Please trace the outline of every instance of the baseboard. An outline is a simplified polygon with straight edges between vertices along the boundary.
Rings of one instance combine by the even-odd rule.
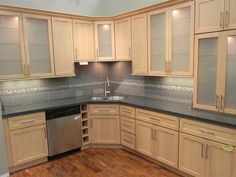
[[[0,176],[1,177],[9,177],[10,176],[9,173],[7,173]]]

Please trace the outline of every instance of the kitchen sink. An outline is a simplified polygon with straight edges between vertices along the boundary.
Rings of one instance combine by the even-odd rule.
[[[93,101],[117,101],[124,100],[127,98],[124,96],[107,96],[109,97],[101,96],[94,96],[89,98]]]

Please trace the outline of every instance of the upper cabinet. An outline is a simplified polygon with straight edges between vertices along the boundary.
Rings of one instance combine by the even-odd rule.
[[[191,3],[187,3],[166,9],[156,11],[148,13],[148,23],[149,33],[148,37],[149,51],[148,50],[149,58],[148,75],[157,76],[169,76],[167,75],[176,76],[192,76],[193,72],[193,54],[194,32],[194,2],[189,2]]]
[[[197,33],[201,33],[218,31],[232,29],[236,28],[236,14],[235,10],[236,6],[236,1],[234,0],[196,0],[196,7],[195,32]]]
[[[24,47],[23,36],[22,21],[21,14],[10,12],[6,12],[0,11],[0,65],[0,79],[13,79],[26,77],[24,72],[25,68],[25,62]]]
[[[74,60],[77,61],[92,61],[96,60],[95,54],[94,37],[94,26],[93,22],[89,21],[75,20],[73,20],[73,32],[74,50]]]
[[[95,22],[95,44],[97,59],[99,61],[106,61],[115,60],[115,47],[114,30],[114,26],[113,21],[104,21],[102,22]]]
[[[53,37],[54,52],[55,66],[55,70],[56,76],[73,76],[75,75],[74,70],[74,66],[73,47],[73,43],[72,24],[72,20],[70,19],[53,17],[52,19]]]
[[[236,86],[236,74],[235,70],[236,64],[236,31],[227,31],[225,32],[209,34],[199,35],[196,38],[195,59],[196,57],[195,66],[195,79],[194,86],[195,84],[194,95],[194,107],[199,108],[210,110],[218,111],[227,113],[236,114],[236,96],[235,92]]]
[[[51,21],[51,17],[43,16],[29,15],[25,15],[24,13],[23,17],[24,35],[25,42],[26,60],[25,68],[27,71],[27,76],[30,77],[34,77],[53,76],[54,74],[54,66],[53,51],[52,40]]]
[[[116,60],[123,61],[130,61],[131,59],[131,19],[129,18],[125,18],[127,19],[123,19],[115,21],[115,38],[116,38],[115,42],[116,56]]]
[[[137,15],[132,17],[132,73],[136,75],[147,75],[148,55],[147,56],[148,48],[148,43],[147,39],[148,35],[147,22],[147,15],[146,13],[144,14]]]

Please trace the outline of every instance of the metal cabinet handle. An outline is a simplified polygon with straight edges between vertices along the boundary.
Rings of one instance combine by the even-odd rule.
[[[99,57],[99,52],[97,48],[96,50],[97,60]]]
[[[133,58],[131,56],[131,47],[129,47],[129,59]]]
[[[126,143],[132,144],[130,140],[124,138],[123,141],[128,142]]]
[[[230,21],[229,12],[227,10],[225,13],[225,26],[228,27],[229,25],[229,21],[230,23],[229,19]]]
[[[26,75],[25,72],[25,64],[22,64],[22,72],[24,76]]]
[[[156,142],[157,138],[157,130],[155,128],[154,133],[154,139]]]
[[[169,63],[168,66],[168,71],[170,75],[171,73],[171,61],[167,62]]]
[[[221,104],[219,105],[221,105],[221,109],[223,112],[224,108],[224,96],[221,96],[221,100],[220,98],[221,102],[220,100]]]
[[[46,128],[45,126],[44,131],[45,139],[47,139],[47,133]]]
[[[165,61],[165,72],[168,73],[168,61]]]
[[[30,66],[31,65],[27,64],[28,76],[31,75]]]
[[[206,159],[210,158],[209,157],[208,153],[209,147],[208,143],[206,146]]]
[[[220,14],[220,27],[223,28],[223,23],[224,25],[223,21],[224,23],[224,13],[222,11]]]
[[[214,134],[216,133],[212,132],[202,129],[198,130],[202,133],[208,134],[214,136],[216,135]]]
[[[78,51],[79,50],[75,49],[75,58],[76,56],[75,60],[78,60]]]
[[[219,110],[219,96],[217,94],[215,97],[215,105],[217,110]]]
[[[35,121],[33,120],[28,120],[26,121],[21,121],[21,124],[25,124],[32,123]]]
[[[90,122],[90,128],[93,128],[93,124],[91,119]]]
[[[154,140],[154,130],[152,129],[151,135],[151,139]]]

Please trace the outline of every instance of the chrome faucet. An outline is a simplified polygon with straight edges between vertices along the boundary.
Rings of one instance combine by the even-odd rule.
[[[109,77],[107,77],[104,84],[105,84],[104,89],[104,96],[107,97],[107,94],[110,94],[110,82],[108,78]]]

